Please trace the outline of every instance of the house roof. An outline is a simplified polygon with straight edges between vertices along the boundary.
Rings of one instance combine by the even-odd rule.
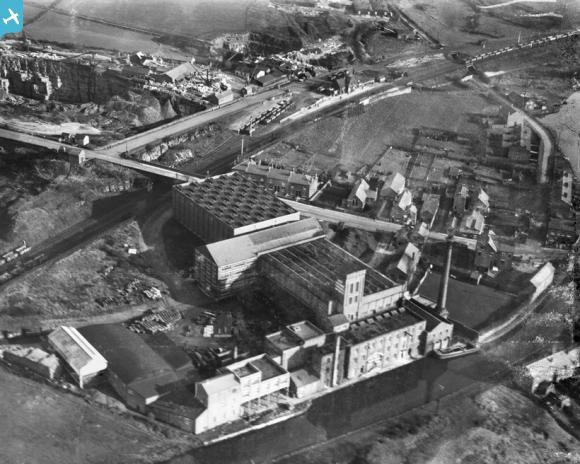
[[[385,182],[384,187],[385,188],[389,189],[397,194],[397,195],[401,193],[405,187],[405,183],[406,181],[404,176],[397,171],[389,176]]]
[[[418,248],[413,244],[410,241],[406,246],[404,251],[396,266],[400,271],[406,275],[413,271],[413,270],[419,261],[420,257],[420,252]]]
[[[462,218],[460,230],[465,230],[477,232],[479,235],[483,232],[485,225],[485,218],[481,212],[477,210],[473,210]]]
[[[397,206],[402,210],[406,210],[412,203],[413,197],[411,192],[407,189],[405,189],[401,195],[398,201]]]
[[[87,339],[76,329],[72,327],[61,326],[49,334],[48,338],[49,342],[59,353],[74,371],[79,375],[84,368],[88,368],[93,371],[100,371],[107,368],[107,361]]]
[[[256,258],[260,255],[269,251],[293,245],[300,242],[317,238],[321,238],[325,235],[317,220],[313,218],[305,219],[258,231],[206,245],[205,248],[206,253],[210,256],[219,267],[228,265]]]
[[[350,193],[348,199],[350,200],[356,197],[363,205],[366,204],[367,198],[367,193],[369,189],[369,184],[363,179],[358,179]]]

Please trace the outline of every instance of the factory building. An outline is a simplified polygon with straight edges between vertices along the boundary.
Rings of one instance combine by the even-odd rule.
[[[216,298],[222,298],[230,295],[235,291],[246,288],[255,283],[259,277],[257,263],[258,257],[270,251],[305,242],[322,237],[324,234],[318,222],[312,218],[299,220],[268,229],[255,232],[199,247],[195,250],[194,263],[194,277],[203,291]]]
[[[376,369],[395,368],[421,356],[420,345],[421,336],[426,327],[426,321],[403,306],[367,318],[356,322],[351,323],[349,330],[341,335],[347,344],[346,379],[355,379]]]
[[[403,302],[407,310],[424,320],[426,324],[423,333],[421,334],[419,351],[424,357],[435,350],[446,348],[450,345],[453,334],[453,323],[439,315],[429,310],[427,306],[423,306],[419,301],[407,301]]]
[[[292,170],[277,168],[267,165],[260,164],[252,160],[246,160],[233,168],[234,171],[239,172],[243,174],[252,180],[262,185],[267,189],[281,196],[287,196],[293,198],[299,197],[307,199],[313,196],[316,192],[318,188],[318,178],[307,174],[297,173]]]
[[[338,246],[325,239],[320,239],[307,242],[268,253],[260,258],[260,269],[263,275],[309,307],[316,311],[319,322],[328,324],[328,316],[342,314],[350,321],[358,320],[393,307],[402,296],[405,290],[405,284],[399,285],[373,269]]]
[[[273,359],[284,368],[291,371],[303,366],[306,362],[309,349],[323,346],[327,340],[324,332],[308,321],[301,321],[285,327],[280,331],[270,334],[266,336],[266,349],[271,354]]]
[[[196,383],[195,398],[203,405],[204,409],[196,419],[195,433],[200,433],[226,423],[275,408],[278,404],[279,395],[286,395],[289,387],[289,373],[265,354],[262,354],[230,365],[223,369],[221,375]]]
[[[240,173],[235,173],[206,179],[202,182],[189,184],[184,186],[178,186],[173,189],[173,206],[174,216],[183,226],[208,243],[213,242],[299,220],[300,214],[279,200],[260,185],[248,179]]]
[[[148,406],[170,392],[176,384],[183,380],[193,369],[190,359],[178,369],[172,364],[175,359],[175,350],[167,351],[167,359],[146,342],[143,338],[119,324],[101,324],[81,328],[80,332],[85,338],[106,360],[108,364],[107,373],[110,384],[128,406],[143,413],[147,411]]]
[[[52,349],[62,357],[80,387],[82,388],[92,379],[107,368],[107,361],[87,339],[79,333],[79,331],[73,327],[61,326],[49,334],[48,338],[48,342]]]

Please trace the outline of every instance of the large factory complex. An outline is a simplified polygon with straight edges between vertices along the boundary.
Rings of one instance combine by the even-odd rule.
[[[152,340],[120,324],[95,325],[81,328],[61,327],[48,336],[50,347],[61,357],[75,380],[83,387],[104,376],[120,398],[128,407],[188,431],[198,434],[279,409],[290,408],[330,389],[407,364],[451,343],[454,325],[441,311],[411,297],[405,284],[395,282],[328,240],[316,219],[303,217],[254,180],[238,172],[174,187],[174,217],[206,243],[195,250],[194,276],[202,291],[218,300],[267,281],[312,311],[313,320],[298,320],[264,336],[262,352],[236,356],[208,377],[201,376],[189,356],[167,338]]]

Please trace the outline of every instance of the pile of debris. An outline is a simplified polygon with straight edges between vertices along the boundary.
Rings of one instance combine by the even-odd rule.
[[[182,319],[181,313],[175,309],[162,309],[133,322],[129,325],[129,329],[137,333],[149,333],[154,334],[160,332],[165,332],[174,328],[178,322]]]

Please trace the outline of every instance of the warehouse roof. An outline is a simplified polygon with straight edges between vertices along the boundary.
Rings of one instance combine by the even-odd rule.
[[[107,369],[107,361],[87,339],[76,329],[72,327],[62,326],[49,333],[48,340],[52,347],[58,352],[74,371],[78,374],[86,367],[91,371],[96,372]]]
[[[178,377],[171,366],[151,347],[138,335],[119,324],[101,324],[81,328],[80,332],[85,336],[87,340],[99,350],[108,362],[109,369],[124,383],[132,386],[144,395],[149,390],[148,385],[154,387],[176,381]]]
[[[338,280],[344,282],[344,278],[351,273],[364,270],[366,271],[364,290],[365,295],[372,294],[396,286],[396,283],[328,240],[325,239],[307,242],[275,251],[264,256],[265,260],[273,261],[286,268],[289,274],[303,279],[321,290],[334,291]]]
[[[323,236],[323,232],[317,220],[312,218],[301,220],[240,236],[214,243],[205,246],[205,250],[218,266],[224,266],[255,258],[261,254],[266,253],[272,250],[298,243],[305,240],[310,240],[314,238]]]
[[[190,62],[185,62],[170,70],[164,73],[167,76],[173,81],[178,81],[196,72],[196,68]]]
[[[351,324],[350,329],[342,334],[344,339],[353,344],[357,344],[364,341],[370,340],[381,335],[407,327],[412,326],[424,320],[418,316],[414,314],[402,307],[385,312]]]
[[[296,214],[296,211],[278,199],[274,194],[269,192],[262,186],[239,173],[234,173],[206,179],[202,182],[192,183],[188,185],[174,187],[180,192],[196,204],[210,213],[218,220],[233,228],[237,228],[273,219]]]

